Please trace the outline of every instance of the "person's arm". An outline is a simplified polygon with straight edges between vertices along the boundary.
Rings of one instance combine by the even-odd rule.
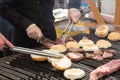
[[[14,24],[15,27],[20,27],[24,29],[24,31],[25,29],[27,33],[29,38],[31,38],[35,39],[40,40],[43,35],[39,27],[29,19],[26,17],[15,11],[9,6],[8,7],[8,2],[10,5],[11,1],[11,0],[5,0],[1,2],[0,3],[0,16],[1,16],[13,24]],[[13,1],[15,0],[12,0]],[[33,25],[34,24],[36,25]]]
[[[4,45],[6,45],[11,48],[13,48],[15,46],[10,42],[0,33],[0,50],[1,52],[4,48]]]
[[[81,16],[80,9],[80,4],[81,0],[70,0],[68,6],[69,10],[69,14],[68,14],[70,19],[73,23],[77,23],[79,20]]]

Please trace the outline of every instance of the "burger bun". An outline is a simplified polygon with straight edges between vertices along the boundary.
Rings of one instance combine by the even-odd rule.
[[[51,60],[51,63],[54,68],[58,70],[65,70],[71,67],[72,63],[71,60],[64,55],[63,58],[59,59],[57,59]]]
[[[72,80],[83,78],[85,75],[85,71],[81,70],[83,69],[74,68],[70,68],[72,69],[68,69],[64,71],[64,74],[65,78]]]
[[[51,50],[55,50],[59,52],[63,52],[67,51],[67,49],[64,45],[60,44],[56,45],[54,45],[49,49]]]
[[[81,47],[83,47],[88,44],[94,44],[94,42],[86,37],[82,37],[84,38],[80,40],[79,43]]]
[[[112,41],[119,41],[120,39],[120,33],[118,32],[112,32],[108,35],[108,39]]]
[[[101,39],[100,41],[99,39],[96,43],[96,45],[100,48],[108,48],[112,46],[112,45],[109,41]]]
[[[109,27],[106,25],[100,25],[96,28],[95,33],[95,35],[98,37],[106,37],[107,36],[109,31]]]
[[[75,48],[80,48],[80,44],[78,42],[74,41],[70,41],[66,43],[66,46],[68,49],[72,47]]]

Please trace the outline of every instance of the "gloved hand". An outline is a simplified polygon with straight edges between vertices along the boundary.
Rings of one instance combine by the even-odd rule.
[[[0,33],[0,51],[3,50],[5,43],[8,47],[12,48],[15,46],[10,42]]]
[[[81,16],[81,14],[79,10],[74,8],[70,8],[72,9],[69,9],[69,14],[68,12],[69,18],[73,23],[77,23],[79,20]]]
[[[35,24],[31,24],[26,30],[27,34],[29,37],[29,38],[36,39],[38,42],[43,36],[43,35],[40,28]]]

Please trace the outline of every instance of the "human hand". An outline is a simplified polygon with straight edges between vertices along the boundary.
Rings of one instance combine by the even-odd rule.
[[[38,42],[43,36],[43,35],[39,27],[35,24],[31,24],[26,30],[27,34],[29,37],[29,38],[36,39]]]
[[[81,14],[79,10],[74,8],[70,8],[72,9],[69,9],[69,14],[68,12],[69,18],[73,23],[77,23],[79,20],[81,16]]]
[[[5,43],[8,47],[12,48],[15,46],[10,42],[0,33],[0,51],[3,50]]]

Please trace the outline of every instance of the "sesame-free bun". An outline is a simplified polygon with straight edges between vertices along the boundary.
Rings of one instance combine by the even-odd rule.
[[[52,53],[59,53],[59,51],[57,50],[52,50],[48,49],[44,49],[40,52]]]
[[[47,60],[47,57],[46,56],[42,56],[31,54],[30,55],[32,59],[32,60],[37,61],[43,61]],[[41,51],[39,52],[41,52],[54,53],[58,53],[58,52],[54,50],[44,49]]]
[[[86,51],[94,51],[99,50],[98,46],[94,44],[88,44],[86,45],[82,48]]]
[[[47,60],[47,57],[37,55],[31,54],[30,55],[32,59],[32,60],[37,61],[43,61]]]
[[[50,63],[54,62],[61,61],[62,58],[57,58],[47,57],[47,61]],[[65,55],[64,54],[60,54],[64,57]],[[57,54],[58,54],[58,53],[57,52]]]
[[[65,70],[71,67],[72,63],[71,60],[64,55],[63,58],[57,59],[53,58],[55,59],[51,60],[51,63],[54,68],[58,70]]]
[[[83,37],[79,42],[80,46],[83,47],[88,44],[94,44],[94,42],[86,37]]]
[[[112,45],[109,41],[101,39],[100,41],[99,39],[96,43],[96,45],[100,48],[108,48],[112,46]]]
[[[85,75],[85,71],[81,70],[83,69],[74,68],[70,68],[72,69],[68,69],[64,71],[64,74],[65,78],[72,80],[83,78]]]
[[[112,41],[116,41],[120,40],[120,33],[118,32],[111,32],[110,34],[109,32],[108,39]]]
[[[80,46],[80,44],[78,42],[74,41],[70,41],[66,43],[66,47],[69,48],[73,47],[74,48],[79,48]]]
[[[95,35],[98,37],[106,37],[107,36],[109,31],[109,27],[106,25],[100,25],[96,28],[95,33]]]
[[[49,49],[52,50],[56,50],[60,52],[64,52],[68,50],[67,49],[64,45],[60,44],[56,45],[54,45]]]

